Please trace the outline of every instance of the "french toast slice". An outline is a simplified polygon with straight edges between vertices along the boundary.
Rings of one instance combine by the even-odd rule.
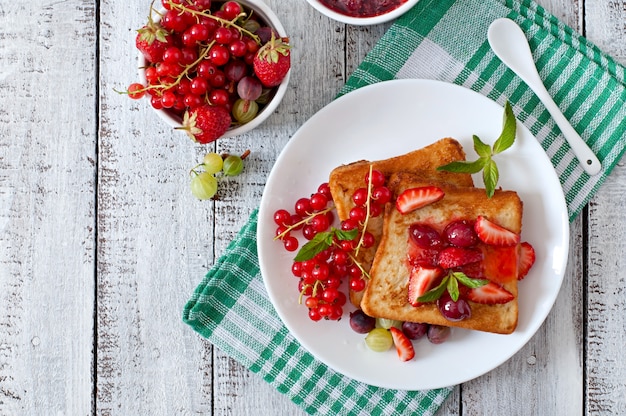
[[[402,171],[412,173],[421,177],[425,181],[434,181],[464,187],[473,187],[472,175],[466,174],[437,171],[436,168],[451,162],[465,160],[465,153],[459,142],[452,138],[443,138],[423,148],[398,156],[374,162],[363,160],[337,167],[329,175],[329,185],[339,219],[343,221],[349,218],[349,212],[355,205],[351,197],[357,189],[366,187],[365,177],[371,167],[380,171],[388,178],[392,173]],[[375,238],[376,243],[372,247],[359,250],[356,259],[365,271],[369,271],[379,241],[382,235],[383,215],[369,219],[367,229]],[[352,304],[359,307],[363,292],[350,290],[349,296]]]
[[[497,190],[492,197],[488,198],[484,189],[468,187],[451,187],[444,184],[435,184],[446,193],[441,200],[402,215],[391,202],[387,205],[384,218],[383,234],[370,271],[370,277],[360,305],[363,311],[370,316],[398,320],[456,327],[502,334],[510,334],[516,329],[518,317],[518,261],[520,244],[504,247],[497,247],[479,242],[476,248],[482,253],[483,259],[467,268],[466,275],[473,278],[488,279],[512,295],[512,299],[506,303],[486,304],[467,301],[471,309],[471,316],[458,321],[450,321],[443,316],[434,301],[419,303],[415,306],[409,302],[409,276],[421,260],[415,244],[410,241],[409,227],[414,224],[425,224],[435,229],[441,234],[447,225],[456,220],[474,221],[481,216],[519,236],[521,232],[523,205],[518,195],[513,191]],[[388,183],[396,196],[407,189],[434,184],[406,173],[394,174]],[[467,289],[459,285],[462,297]]]

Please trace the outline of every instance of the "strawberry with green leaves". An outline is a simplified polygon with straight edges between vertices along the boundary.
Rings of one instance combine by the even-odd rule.
[[[158,23],[153,20],[149,15],[147,24],[140,29],[137,30],[136,43],[136,47],[143,55],[148,62],[153,63],[161,62],[165,49],[170,46],[170,39],[169,32]]]
[[[214,141],[221,137],[228,129],[231,125],[232,119],[228,110],[220,106],[204,105],[191,110],[185,113],[182,125],[179,129],[185,131],[192,140],[198,143],[203,144],[209,143]]]
[[[264,86],[268,88],[278,86],[283,80],[287,74],[290,68],[290,46],[287,38],[275,37],[273,31],[270,40],[259,49],[253,61],[253,65],[254,73]]]

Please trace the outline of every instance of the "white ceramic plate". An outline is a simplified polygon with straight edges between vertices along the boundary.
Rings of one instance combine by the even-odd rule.
[[[456,329],[444,344],[434,345],[424,338],[415,342],[416,358],[409,362],[399,362],[394,349],[381,353],[372,352],[366,347],[363,336],[350,330],[348,309],[340,321],[311,322],[305,306],[298,304],[297,279],[291,275],[290,268],[294,254],[285,251],[280,242],[273,241],[275,230],[272,214],[281,207],[292,211],[296,200],[315,191],[335,166],[361,159],[378,160],[423,147],[443,137],[454,137],[462,143],[469,161],[476,159],[472,143],[473,133],[489,144],[498,137],[502,126],[503,108],[481,95],[456,85],[426,80],[395,80],[364,87],[337,99],[317,113],[298,130],[284,149],[269,176],[260,207],[258,233],[258,246],[261,271],[269,296],[285,325],[304,347],[320,360],[340,373],[371,385],[404,390],[418,390],[444,387],[464,382],[482,375],[503,363],[523,347],[541,325],[552,307],[562,283],[569,250],[569,222],[563,192],[553,166],[532,134],[519,122],[516,143],[497,157],[501,187],[517,191],[524,203],[522,240],[531,242],[538,258],[530,273],[519,285],[519,324],[511,336]],[[477,176],[475,183],[482,186],[482,180]]]

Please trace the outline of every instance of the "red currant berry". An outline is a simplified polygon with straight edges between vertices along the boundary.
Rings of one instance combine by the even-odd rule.
[[[223,66],[229,61],[230,57],[230,53],[227,47],[223,45],[219,44],[214,44],[209,51],[208,55],[210,60],[217,66]]]
[[[283,209],[278,209],[274,214],[274,222],[278,225],[290,225],[291,215],[287,210]]]
[[[376,202],[371,201],[370,204],[370,213],[371,217],[377,217],[381,215],[383,211],[382,206]]]
[[[334,250],[332,256],[333,262],[338,265],[342,265],[346,264],[349,258],[347,253],[345,251],[341,250]]]
[[[208,78],[210,84],[214,87],[223,87],[226,83],[226,77],[223,71],[222,71],[218,69]]]
[[[348,231],[358,228],[358,223],[355,221],[351,219],[347,219],[347,220],[342,221],[340,226],[341,230],[346,231]]]
[[[319,305],[319,300],[318,298],[310,297],[308,298],[307,298],[305,302],[305,306],[311,309],[316,309]]]
[[[176,10],[168,10],[163,16],[161,20],[161,25],[165,28],[172,31],[182,33],[188,26],[186,18],[182,15]]]
[[[358,223],[363,223],[365,220],[367,216],[367,211],[365,207],[359,206],[355,206],[357,207],[354,207],[350,210],[349,215],[350,219]]]
[[[310,214],[311,213],[311,209],[310,200],[307,198],[301,198],[296,201],[295,206],[295,210],[296,214],[297,214],[304,217]]]
[[[329,184],[326,182],[324,183],[323,183],[318,187],[317,192],[323,195],[328,199],[326,200],[330,200],[332,199],[332,195],[331,193]]]
[[[217,43],[219,44],[226,45],[230,43],[232,39],[232,32],[226,27],[221,27],[217,28],[214,34],[214,38]]]
[[[317,215],[311,219],[311,226],[318,232],[323,232],[327,230],[330,226],[330,222],[329,224],[327,215],[319,214]]]
[[[284,247],[287,251],[292,252],[298,249],[299,243],[296,237],[292,236],[288,236],[283,239],[283,243]]]
[[[205,25],[198,23],[197,23],[188,28],[189,32],[196,42],[202,42],[206,41],[209,37],[209,30]]]
[[[318,309],[309,309],[308,315],[311,320],[316,322],[321,320],[322,319],[322,315],[320,314]]]
[[[293,275],[297,277],[301,277],[302,273],[302,262],[297,261],[293,263],[291,269]]]
[[[313,228],[313,226],[309,224],[307,224],[303,226],[302,233],[304,237],[308,240],[312,240],[318,232]]]
[[[322,210],[327,206],[328,200],[326,196],[320,193],[315,193],[311,195],[310,199],[310,203],[311,207],[313,210],[318,211]]]
[[[182,57],[182,52],[179,48],[174,46],[170,46],[164,51],[163,56],[163,61],[171,63],[178,64],[180,61]]]
[[[391,192],[388,188],[383,186],[378,186],[380,187],[375,187],[372,191],[372,199],[376,201],[378,203],[382,205],[383,205],[390,201],[391,199]]]
[[[221,9],[224,13],[225,18],[228,20],[232,20],[238,17],[243,11],[241,6],[238,2],[234,1],[227,1],[222,5]]]
[[[375,238],[373,234],[369,232],[365,232],[363,235],[362,239],[362,243],[363,247],[368,248],[373,247],[375,243]]]
[[[356,206],[364,206],[366,203],[368,199],[368,192],[366,188],[358,188],[354,193],[352,197],[352,199]]]
[[[230,53],[235,57],[244,57],[245,55],[248,51],[247,46],[245,41],[240,39],[236,39],[230,43],[229,46]]]
[[[142,84],[138,83],[134,83],[130,84],[127,91],[128,91],[128,96],[132,99],[138,99],[142,98],[145,94],[145,88]]]
[[[170,91],[165,91],[162,96],[161,98],[161,102],[164,108],[172,108],[174,105],[176,101],[176,95],[174,92]]]
[[[209,102],[214,105],[219,106],[226,106],[230,100],[230,96],[226,90],[221,88],[218,88],[211,91],[209,95]]]
[[[321,280],[322,281],[327,279],[330,273],[330,271],[329,267],[326,263],[322,263],[315,266],[311,272],[312,276],[313,277],[317,280]]]
[[[151,97],[151,105],[154,109],[158,110],[163,109],[163,105],[161,99],[161,97],[155,95]]]
[[[182,55],[180,62],[183,65],[190,65],[195,62],[198,58],[198,53],[197,48],[191,47],[184,47],[181,49]]]
[[[189,88],[191,93],[197,95],[202,95],[206,93],[209,87],[209,83],[208,82],[205,78],[200,77],[196,77],[191,80]]]
[[[373,187],[383,186],[385,182],[385,178],[384,174],[380,171],[375,169],[373,169],[370,176],[370,172],[367,173],[365,177],[365,183],[369,185],[371,181],[372,188]]]
[[[322,299],[328,303],[332,303],[336,300],[339,295],[339,291],[335,288],[327,288],[322,291]]]
[[[191,109],[199,107],[205,104],[204,100],[201,96],[189,93],[184,96],[184,102],[187,107]]]
[[[365,280],[360,277],[351,277],[349,281],[349,285],[350,289],[356,292],[359,292],[365,289],[366,284]]]

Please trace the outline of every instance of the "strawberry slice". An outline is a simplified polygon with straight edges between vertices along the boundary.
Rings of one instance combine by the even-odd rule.
[[[439,266],[445,269],[450,269],[481,261],[483,258],[482,252],[475,250],[466,248],[454,247],[448,247],[440,251],[437,259]]]
[[[469,290],[467,294],[467,298],[472,301],[477,303],[490,305],[497,304],[503,304],[511,301],[515,298],[511,293],[502,287],[492,282],[490,282],[483,286]]]
[[[423,295],[432,288],[436,286],[441,278],[444,274],[444,270],[439,267],[431,267],[417,266],[412,269],[409,277],[408,294],[408,301],[413,306],[418,306],[423,303],[417,301],[418,298]]]
[[[415,357],[415,353],[414,348],[412,343],[409,339],[401,330],[397,328],[392,326],[389,330],[390,330],[397,353],[401,361],[405,362],[410,360]]]
[[[518,280],[522,280],[526,276],[533,265],[535,261],[536,257],[534,249],[530,243],[526,242],[522,242],[520,245],[520,252],[518,268]]]
[[[409,188],[402,192],[398,197],[396,201],[396,208],[400,213],[405,214],[440,200],[444,197],[444,193],[441,188],[434,186],[426,186],[424,187]]]
[[[478,216],[474,226],[475,231],[481,241],[488,245],[501,246],[514,246],[520,242],[520,236],[517,234],[501,226],[490,221],[486,218],[482,216]]]

